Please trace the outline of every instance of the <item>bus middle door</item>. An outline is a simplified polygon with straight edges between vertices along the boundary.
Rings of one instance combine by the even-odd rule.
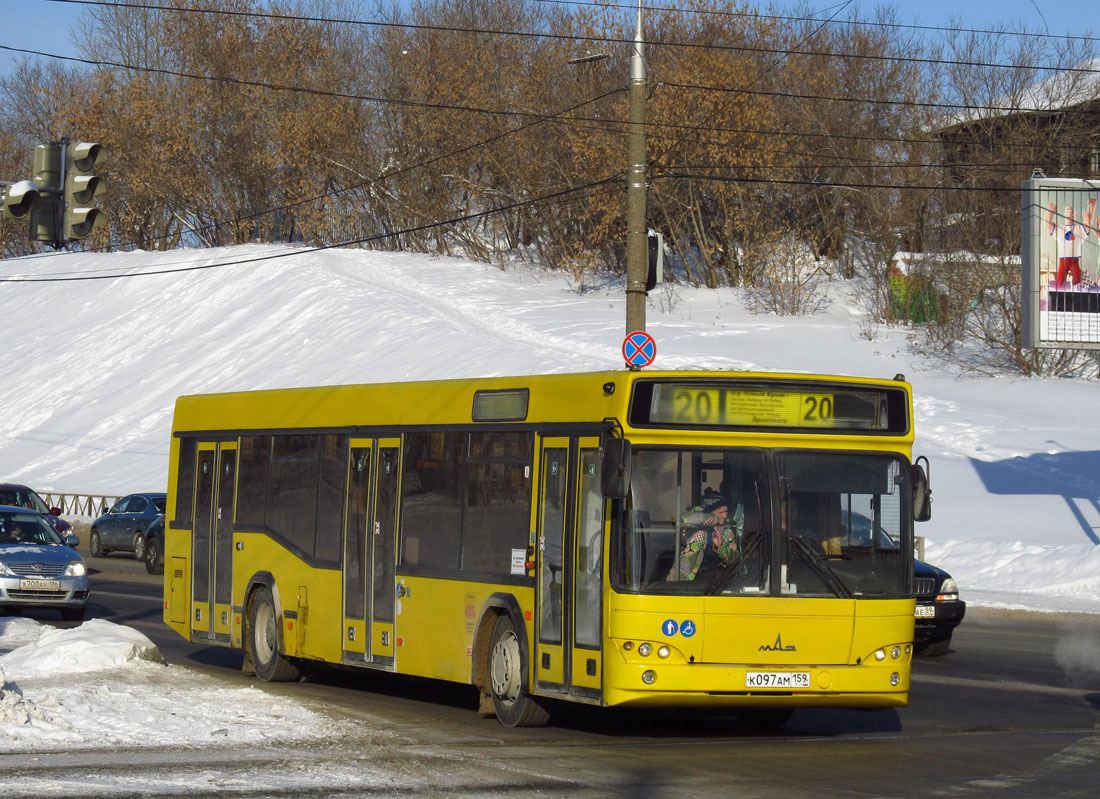
[[[344,596],[343,659],[350,663],[376,663],[392,667],[394,640],[395,545],[400,455],[399,439],[353,439],[350,446],[343,565]]]

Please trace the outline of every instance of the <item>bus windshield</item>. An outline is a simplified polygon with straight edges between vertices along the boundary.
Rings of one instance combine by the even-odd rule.
[[[894,455],[808,450],[770,450],[743,448],[684,450],[634,447],[630,491],[622,521],[616,528],[612,577],[616,590],[649,594],[898,598],[908,594],[912,560],[909,475],[904,459]]]

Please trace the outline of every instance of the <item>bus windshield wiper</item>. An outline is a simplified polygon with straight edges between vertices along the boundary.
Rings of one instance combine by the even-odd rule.
[[[764,535],[758,532],[751,543],[739,551],[738,556],[724,565],[718,577],[707,591],[708,595],[716,595],[722,592],[736,575],[741,564],[754,554],[759,547]]]
[[[827,563],[824,555],[816,545],[807,540],[804,536],[797,535],[790,538],[805,555],[805,559],[809,564],[812,570],[839,596],[846,598],[853,598],[849,590]]]

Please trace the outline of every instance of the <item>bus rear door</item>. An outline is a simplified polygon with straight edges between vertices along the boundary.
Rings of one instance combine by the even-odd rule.
[[[237,460],[237,446],[235,442],[208,443],[200,442],[198,446],[197,474],[195,482],[194,519],[192,542],[192,592],[191,639],[196,640],[214,640],[228,642],[231,634],[232,588],[232,570],[234,503]]]

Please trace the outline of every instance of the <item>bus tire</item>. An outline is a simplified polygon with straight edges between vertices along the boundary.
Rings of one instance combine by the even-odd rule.
[[[495,714],[502,725],[510,727],[544,726],[549,720],[550,714],[546,706],[527,693],[523,688],[526,665],[522,645],[513,622],[507,614],[500,614],[496,620],[492,636],[489,667],[490,687]]]
[[[251,659],[257,678],[267,682],[277,682],[292,681],[298,678],[300,674],[298,667],[281,653],[281,627],[271,591],[264,585],[256,590],[250,609],[249,624],[249,638]]]

